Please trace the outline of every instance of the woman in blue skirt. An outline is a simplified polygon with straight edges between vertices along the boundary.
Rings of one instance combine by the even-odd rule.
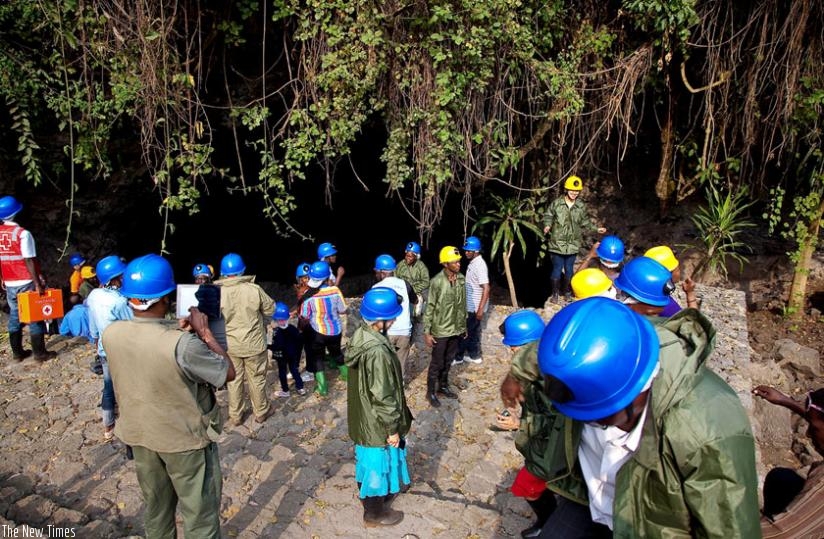
[[[345,362],[349,369],[348,392],[348,427],[350,438],[354,441],[356,463],[355,472],[360,498],[364,508],[364,523],[367,527],[395,525],[403,519],[403,513],[390,509],[390,503],[398,493],[407,489],[410,481],[406,460],[405,436],[409,431],[413,418],[407,406],[403,388],[401,366],[394,349],[385,333],[402,310],[402,299],[393,289],[377,287],[369,290],[364,296],[360,310],[363,322],[353,335],[346,350]]]

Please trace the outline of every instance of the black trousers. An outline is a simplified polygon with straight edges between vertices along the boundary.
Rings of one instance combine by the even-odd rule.
[[[337,365],[341,363],[343,358],[341,347],[342,334],[334,335],[326,335],[318,333],[311,328],[306,329],[311,333],[310,345],[308,349],[307,362],[307,371],[312,372],[324,372],[324,360],[327,350],[331,361]]]
[[[540,539],[612,539],[612,531],[605,525],[593,523],[589,507],[571,501],[559,496],[556,508],[541,529]]]
[[[435,392],[441,384],[445,384],[448,379],[448,375],[452,360],[456,356],[461,336],[456,335],[447,337],[435,337],[436,342],[432,349],[432,354],[427,376],[428,392]]]

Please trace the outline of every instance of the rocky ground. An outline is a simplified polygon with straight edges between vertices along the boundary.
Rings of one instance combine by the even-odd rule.
[[[410,492],[398,498],[393,506],[407,514],[400,526],[387,530],[368,530],[362,527],[361,508],[355,493],[352,447],[346,432],[345,383],[333,375],[329,398],[309,396],[273,400],[277,413],[261,426],[249,420],[242,427],[226,427],[220,446],[224,483],[221,515],[225,537],[250,537],[457,537],[480,538],[515,537],[529,524],[530,508],[506,490],[523,461],[514,448],[512,433],[492,432],[489,427],[499,406],[498,385],[508,367],[509,353],[501,346],[496,328],[511,309],[496,305],[484,331],[484,364],[453,367],[453,378],[460,388],[460,401],[446,401],[441,409],[430,409],[424,398],[426,354],[419,341],[412,350],[416,365],[406,394],[416,419],[408,441],[413,484]],[[60,537],[58,528],[72,528],[76,537],[119,537],[141,535],[143,505],[132,462],[127,460],[122,443],[103,443],[98,405],[102,380],[87,369],[93,349],[80,339],[50,338],[49,347],[59,352],[59,358],[38,367],[13,362],[2,346],[0,365],[0,530],[29,527]],[[760,472],[777,463],[804,464],[812,458],[797,422],[752,399],[748,391],[755,382],[772,382],[791,392],[820,382],[821,322],[808,316],[794,325],[750,313],[750,334],[747,327],[747,293],[741,290],[700,288],[704,309],[719,329],[719,346],[712,365],[735,387],[752,416],[763,462]],[[806,351],[778,342],[778,337],[796,337],[795,345],[807,345]],[[548,319],[557,306],[547,304],[541,312]],[[225,406],[226,394],[218,396]]]

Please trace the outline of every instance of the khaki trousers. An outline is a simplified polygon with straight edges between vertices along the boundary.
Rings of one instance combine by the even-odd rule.
[[[210,539],[220,539],[220,507],[222,482],[217,443],[211,443],[202,449],[178,453],[159,453],[140,446],[134,446],[133,450],[136,473],[146,506],[144,517],[146,539],[172,539],[176,537],[175,511],[178,504],[183,521],[185,538]]]
[[[249,357],[239,357],[229,354],[235,369],[236,378],[227,384],[229,398],[228,413],[230,420],[241,419],[246,412],[245,393],[245,387],[247,387],[253,413],[257,417],[263,417],[268,413],[270,404],[267,394],[267,377],[268,358],[267,351],[263,350],[260,354]]]

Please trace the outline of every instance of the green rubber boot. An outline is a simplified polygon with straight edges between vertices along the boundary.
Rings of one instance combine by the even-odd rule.
[[[327,380],[323,371],[319,371],[315,373],[315,392],[320,396],[324,396],[328,395],[328,385]]]
[[[344,381],[348,381],[348,366],[344,365],[341,365],[338,367],[339,371],[339,378]]]

